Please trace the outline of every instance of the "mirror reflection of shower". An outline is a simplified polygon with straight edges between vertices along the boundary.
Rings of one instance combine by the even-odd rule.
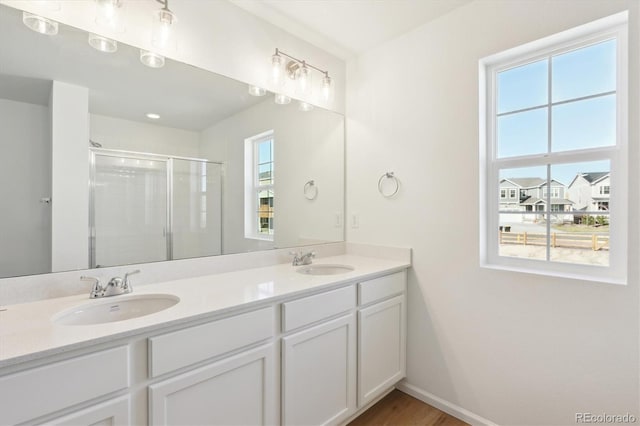
[[[222,253],[222,164],[201,159],[188,158],[91,148],[91,174],[89,205],[90,217],[89,230],[90,240],[89,249],[90,267],[99,267],[217,255]]]

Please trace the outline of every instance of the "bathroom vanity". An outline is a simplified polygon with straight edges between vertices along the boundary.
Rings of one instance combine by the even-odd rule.
[[[405,376],[406,302],[406,271],[410,262],[343,255],[322,259],[317,263],[348,265],[354,268],[335,275],[312,275],[300,273],[300,268],[285,264],[141,286],[133,294],[89,301],[86,296],[74,296],[9,306],[0,315],[0,399],[0,424],[54,424],[58,425],[129,424],[178,425],[341,424],[376,401]],[[115,306],[128,297],[160,294],[179,298],[180,302],[160,312],[123,321],[85,325],[66,325],[54,322],[64,313],[73,312],[74,306],[111,303]]]

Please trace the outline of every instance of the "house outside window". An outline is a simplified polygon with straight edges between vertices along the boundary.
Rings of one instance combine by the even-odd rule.
[[[481,164],[481,262],[482,266],[560,276],[579,276],[586,279],[620,283],[626,281],[626,230],[628,217],[625,193],[627,189],[627,13],[624,12],[481,60],[481,143],[486,153]],[[504,210],[503,201],[495,198],[495,188],[508,185],[519,187],[519,207],[517,212]],[[602,185],[596,193],[590,188],[604,179],[610,179],[611,185]],[[501,232],[509,226],[511,233]]]
[[[245,140],[245,238],[273,241],[274,232],[274,132],[271,130]]]

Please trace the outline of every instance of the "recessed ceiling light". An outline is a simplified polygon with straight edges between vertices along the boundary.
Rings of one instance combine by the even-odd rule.
[[[258,86],[250,85],[248,89],[248,92],[250,95],[258,97],[263,96],[266,94],[266,90],[265,89]]]
[[[309,103],[301,101],[299,103],[299,110],[305,112],[311,111],[313,109],[313,105]]]
[[[95,49],[102,52],[108,53],[112,53],[117,51],[117,41],[101,36],[96,34],[90,33],[88,37],[88,43]]]
[[[58,23],[56,22],[38,15],[32,14],[27,12],[23,12],[23,22],[26,26],[32,30],[41,34],[50,35],[56,35],[58,32]]]
[[[291,102],[291,98],[285,95],[281,94],[276,94],[274,100],[276,104],[283,105],[289,104]]]
[[[144,50],[140,50],[140,59],[143,64],[149,67],[154,68],[160,68],[164,66],[165,60],[164,56],[158,54],[153,52]]]
[[[157,120],[160,119],[160,115],[155,113],[148,113],[147,112],[146,117],[153,120]]]

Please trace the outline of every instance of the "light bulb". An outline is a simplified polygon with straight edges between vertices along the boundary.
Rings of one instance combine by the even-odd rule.
[[[290,103],[291,102],[291,98],[285,95],[281,94],[276,94],[274,100],[276,104],[281,105],[285,105]]]
[[[177,19],[174,13],[168,9],[164,8],[153,12],[152,31],[152,45],[157,48],[163,50],[174,48],[175,44],[174,30]]]
[[[333,79],[326,74],[322,81],[322,97],[325,101],[330,102],[333,98]]]
[[[314,108],[312,104],[306,102],[300,101],[298,107],[299,110],[305,112],[311,111]]]
[[[160,68],[164,66],[165,60],[164,56],[158,54],[154,52],[144,50],[140,49],[140,59],[143,64],[149,67],[154,68]]]
[[[93,48],[102,52],[108,53],[112,53],[117,51],[117,41],[101,36],[96,34],[90,33],[88,37],[88,42]]]
[[[258,97],[263,96],[266,94],[266,90],[265,89],[258,86],[250,85],[249,84],[248,92],[250,95]]]
[[[97,25],[112,32],[120,33],[125,31],[123,13],[124,15],[124,6],[122,0],[96,0],[96,14],[95,21]]]
[[[277,53],[271,57],[272,70],[271,73],[271,83],[275,86],[281,86],[284,84],[284,80],[283,76],[284,72],[283,70],[284,62],[283,58]]]
[[[298,71],[296,78],[298,83],[297,92],[304,95],[309,95],[311,92],[311,87],[312,81],[311,70],[307,67],[305,63],[303,61],[302,67]]]
[[[58,23],[38,15],[35,15],[27,12],[23,12],[23,22],[26,26],[32,30],[41,34],[48,35],[56,35],[58,32]]]

